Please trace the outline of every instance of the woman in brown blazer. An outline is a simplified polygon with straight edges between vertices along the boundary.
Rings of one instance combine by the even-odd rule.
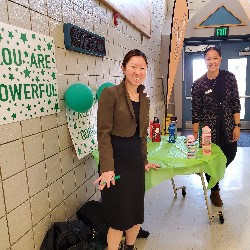
[[[101,191],[102,202],[109,227],[107,238],[108,244],[108,250],[118,250],[124,230],[126,233],[126,245],[124,249],[135,249],[134,243],[144,218],[145,169],[147,171],[151,168],[157,169],[160,166],[147,162],[147,132],[149,120],[149,99],[144,91],[143,83],[145,79],[147,70],[147,59],[144,53],[136,49],[128,52],[125,56],[122,65],[122,70],[124,74],[124,80],[118,85],[104,89],[102,93],[98,104],[97,123],[98,146],[100,163],[100,176],[95,182],[99,182],[99,188]],[[118,180],[114,180],[115,176],[120,176]]]

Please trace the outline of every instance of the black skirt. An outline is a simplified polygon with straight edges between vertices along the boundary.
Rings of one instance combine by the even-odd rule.
[[[113,149],[115,171],[115,175],[120,175],[120,179],[116,180],[116,184],[111,186],[110,188],[104,188],[101,193],[102,201],[105,212],[107,223],[108,221],[110,227],[114,229],[123,231],[128,229],[137,224],[142,224],[144,221],[144,205],[145,183],[145,172],[141,146],[142,146],[141,139],[137,134],[132,137],[128,138],[113,136],[111,138]]]

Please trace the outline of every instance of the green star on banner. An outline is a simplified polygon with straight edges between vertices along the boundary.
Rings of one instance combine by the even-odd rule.
[[[16,114],[14,112],[11,117],[13,118],[14,121],[16,117]]]
[[[59,104],[57,103],[56,102],[54,108],[56,111],[59,110]]]
[[[28,77],[30,78],[30,75],[31,71],[27,69],[27,66],[26,69],[23,71],[25,75],[25,78]]]
[[[82,153],[82,151],[79,147],[78,149],[78,154],[81,155]]]
[[[26,35],[27,34],[21,34],[21,37],[20,38],[23,42],[24,43],[28,41]]]
[[[52,76],[53,80],[57,79],[56,78],[56,75],[54,71],[51,76]]]
[[[11,81],[15,79],[13,75],[14,74],[9,74],[9,78]]]
[[[7,32],[10,34],[8,35],[11,39],[15,37],[13,36],[12,32]]]
[[[52,49],[52,45],[53,44],[49,43],[47,45],[48,50],[51,50]]]
[[[57,81],[56,78],[56,74],[55,47],[53,38],[28,30],[17,27],[0,22],[0,36],[2,60],[0,62],[0,104],[1,108],[0,117],[0,125],[16,122],[42,116],[54,114],[60,112],[59,106]]]

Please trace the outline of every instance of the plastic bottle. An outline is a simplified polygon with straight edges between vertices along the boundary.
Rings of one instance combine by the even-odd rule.
[[[167,114],[167,116],[165,120],[165,134],[168,134],[168,129],[169,125],[171,122],[170,118],[174,115],[171,114]]]
[[[177,137],[177,116],[172,116],[170,119],[172,124],[173,123],[175,126],[175,140]]]
[[[168,128],[169,136],[169,141],[168,139],[169,143],[175,143],[176,141],[175,130],[176,132],[175,124],[171,123]]]
[[[152,142],[160,142],[161,140],[161,132],[159,120],[157,117],[154,117],[154,120],[152,124]]]
[[[202,128],[202,149],[203,155],[211,155],[211,129],[207,126],[206,126]]]

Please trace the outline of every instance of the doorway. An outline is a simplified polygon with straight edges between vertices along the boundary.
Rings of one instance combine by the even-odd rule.
[[[236,76],[239,91],[241,106],[241,119],[242,129],[250,129],[250,56],[245,55],[241,56],[240,50],[241,51],[246,48],[250,47],[250,42],[232,42],[228,43],[224,43],[216,44],[216,47],[220,48],[222,52],[222,61],[220,69],[230,71]],[[206,68],[203,56],[201,50],[194,50],[193,47],[195,46],[186,46],[184,56],[184,75],[183,98],[183,123],[182,125],[184,129],[192,129],[191,99],[191,89],[193,82],[201,76],[206,72]],[[208,44],[206,45],[202,45],[202,47],[213,46]]]

